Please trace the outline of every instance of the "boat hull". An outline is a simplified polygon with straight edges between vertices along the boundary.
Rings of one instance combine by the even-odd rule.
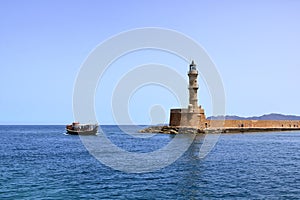
[[[97,133],[97,128],[96,128],[92,130],[79,131],[67,129],[66,128],[67,134],[74,135],[96,135]]]

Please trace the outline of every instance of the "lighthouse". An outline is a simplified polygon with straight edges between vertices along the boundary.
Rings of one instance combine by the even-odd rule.
[[[187,108],[181,108],[171,109],[170,112],[170,121],[169,125],[171,126],[182,127],[190,127],[202,129],[207,127],[208,122],[207,121],[204,110],[201,106],[198,105],[198,90],[199,86],[197,81],[198,73],[195,62],[193,60],[189,66],[188,74],[187,74],[189,78],[188,86],[189,94],[189,103]]]
[[[189,79],[189,88],[188,86],[189,92],[189,111],[192,112],[198,112],[199,107],[198,106],[198,96],[197,92],[199,87],[198,84],[197,80],[198,74],[197,67],[196,69],[196,65],[193,60],[189,67],[188,75]]]

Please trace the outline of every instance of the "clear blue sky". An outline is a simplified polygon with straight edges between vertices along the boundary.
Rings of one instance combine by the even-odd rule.
[[[73,1],[28,0],[24,1],[8,0],[0,0],[0,124],[64,124],[73,121],[72,106],[72,96],[74,83],[78,72],[83,61],[98,44],[111,36],[130,29],[145,27],[159,27],[173,29],[190,36],[205,48],[220,72],[226,92],[226,113],[244,116],[260,115],[273,112],[287,114],[300,114],[300,108],[299,104],[300,96],[299,88],[300,82],[300,1],[295,0],[233,1],[198,1],[163,1],[159,0],[145,1],[99,1]],[[132,118],[138,123],[149,123],[148,107],[150,103],[162,104],[168,109],[175,106],[172,99],[163,102],[147,101],[143,105],[143,90],[140,95],[132,97],[140,104],[130,103]],[[131,55],[123,60],[128,63],[141,64],[146,61],[159,61],[157,53],[151,53],[143,59],[141,55]],[[96,111],[101,123],[110,124],[114,123],[108,108],[101,108],[96,102]],[[167,55],[161,55],[165,62],[174,65],[175,69],[180,72],[186,74],[187,68],[186,63],[178,61]],[[203,90],[199,95],[200,103],[207,108],[208,116],[210,108],[209,96]],[[97,99],[106,97],[105,91],[97,91]],[[156,89],[149,87],[148,92],[155,94]]]

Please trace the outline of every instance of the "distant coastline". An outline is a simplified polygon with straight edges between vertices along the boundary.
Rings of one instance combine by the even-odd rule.
[[[272,114],[266,114],[261,116],[243,117],[238,116],[234,115],[226,115],[225,117],[223,116],[212,116],[206,118],[209,120],[218,120],[222,119],[229,120],[300,120],[300,116],[294,115],[287,115],[275,113],[270,113]]]

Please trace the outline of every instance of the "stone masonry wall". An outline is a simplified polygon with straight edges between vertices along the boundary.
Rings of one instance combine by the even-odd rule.
[[[187,109],[171,109],[170,114],[170,121],[169,125],[171,126],[192,127],[196,127],[200,129],[221,127],[226,128],[300,128],[300,121],[292,120],[223,120],[225,121],[217,120],[207,120],[204,113],[204,109],[200,109],[198,113],[189,113]]]
[[[295,128],[300,127],[300,121],[292,120],[225,120],[224,123],[224,128]],[[216,123],[217,125],[218,121],[220,126],[221,122],[222,121],[218,120],[207,121],[208,125],[208,129],[210,127],[215,127],[217,126],[212,124],[215,123]]]
[[[188,109],[171,109],[170,112],[170,121],[169,125],[172,126],[190,127],[194,127],[204,129],[205,127],[205,126],[204,119],[206,123],[206,120],[203,109],[199,109],[199,111],[197,112],[189,112]]]

